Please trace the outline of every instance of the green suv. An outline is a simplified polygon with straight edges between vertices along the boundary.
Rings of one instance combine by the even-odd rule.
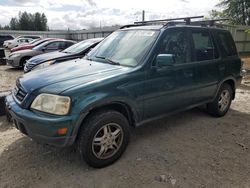
[[[166,115],[185,110],[205,104],[209,113],[214,116],[219,117],[224,116],[230,107],[231,102],[235,97],[236,86],[240,83],[241,79],[240,73],[242,64],[237,52],[233,39],[229,31],[209,26],[205,26],[204,22],[192,22],[186,20],[186,22],[162,22],[158,25],[146,22],[126,26],[116,31],[106,38],[83,59],[74,60],[70,63],[64,63],[51,66],[42,70],[33,71],[18,79],[12,94],[6,97],[6,108],[18,130],[37,141],[62,147],[76,145],[83,159],[91,166],[99,168],[109,165],[117,160],[125,150],[129,141],[130,133],[130,128],[162,117]]]

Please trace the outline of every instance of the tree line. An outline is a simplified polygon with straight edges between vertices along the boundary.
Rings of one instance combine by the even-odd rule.
[[[0,29],[18,30],[22,30],[39,31],[47,31],[48,29],[47,22],[47,18],[45,14],[37,12],[33,14],[25,12],[19,12],[18,17],[14,17],[10,20],[9,24],[3,27],[0,26]]]
[[[226,22],[230,24],[243,25],[250,25],[250,0],[220,0],[219,4],[217,5],[218,9],[216,10],[212,10],[210,13],[210,17],[215,19],[220,18],[226,18],[230,19]],[[37,12],[33,14],[25,12],[19,12],[18,17],[14,17],[10,20],[9,24],[3,27],[0,24],[0,29],[21,30],[43,31],[47,31],[48,29],[47,22],[47,18],[45,14]]]
[[[220,3],[216,6],[222,10],[212,10],[210,14],[212,18],[227,18],[230,20],[226,21],[230,24],[243,25],[250,25],[250,0],[220,0]]]

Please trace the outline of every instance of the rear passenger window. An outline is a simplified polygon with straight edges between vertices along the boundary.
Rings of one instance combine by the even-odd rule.
[[[217,33],[217,38],[219,39],[217,39],[221,50],[224,55],[229,56],[237,55],[237,50],[235,46],[235,44],[231,35],[229,32],[221,32]]]
[[[193,45],[192,61],[202,61],[216,59],[219,57],[217,50],[209,33],[210,32],[204,31],[192,31]]]

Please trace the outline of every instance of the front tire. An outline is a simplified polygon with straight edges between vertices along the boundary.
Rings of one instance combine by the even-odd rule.
[[[109,165],[113,163],[118,160],[125,150],[128,144],[130,135],[129,124],[127,119],[120,113],[116,111],[111,110],[107,111],[100,111],[90,116],[82,126],[81,131],[80,129],[79,136],[77,142],[77,147],[81,156],[86,162],[89,165],[96,168],[101,168]]]
[[[229,84],[225,83],[221,86],[221,87],[214,101],[213,102],[208,104],[207,107],[208,112],[212,115],[216,117],[221,117],[225,115],[228,111],[230,107],[233,95],[233,91],[231,86]]]
[[[23,57],[20,61],[20,65],[23,69],[25,65],[27,60],[28,60],[32,57]]]

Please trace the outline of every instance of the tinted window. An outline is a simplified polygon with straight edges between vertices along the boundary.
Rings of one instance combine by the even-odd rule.
[[[231,35],[229,32],[221,32],[217,33],[218,42],[221,50],[223,51],[221,52],[227,56],[232,56],[237,54],[237,50],[236,49],[235,44]]]
[[[188,55],[189,57],[188,48],[188,41],[187,34],[185,31],[171,30],[173,31],[168,31],[160,47],[159,53],[157,54],[173,54],[175,57],[176,63],[183,63],[188,62]]]
[[[69,47],[70,46],[74,44],[71,42],[64,42],[66,43],[65,48]]]
[[[193,47],[192,57],[192,61],[201,61],[214,59],[218,58],[218,54],[217,49],[216,49],[212,39],[208,31],[192,31]]]

